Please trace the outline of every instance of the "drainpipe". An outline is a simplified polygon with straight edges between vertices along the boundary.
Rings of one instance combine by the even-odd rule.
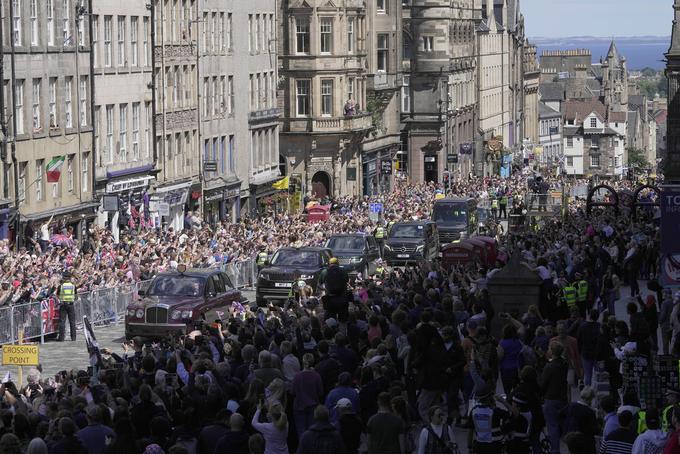
[[[20,214],[19,210],[20,206],[18,178],[18,163],[16,155],[16,144],[17,122],[15,113],[16,99],[16,82],[15,59],[15,46],[11,31],[13,27],[10,28],[11,62],[11,81],[10,81],[12,93],[12,131],[11,154],[13,167],[14,187],[15,219],[15,239],[14,243],[15,251],[18,251],[19,246],[20,226]],[[10,21],[14,14],[13,2],[9,1],[9,13]]]
[[[152,81],[151,83],[152,101],[151,105],[152,111],[151,127],[152,131],[152,147],[154,164],[158,162],[158,155],[156,135],[156,86],[155,55],[155,48],[156,38],[155,31],[156,27],[155,22],[155,0],[151,0],[149,7],[150,11],[151,55],[151,73]]]
[[[93,30],[93,0],[88,0],[88,6],[89,12],[88,16],[89,40],[90,53],[89,57],[90,69],[90,114],[92,133],[91,175],[91,188],[92,200],[96,201],[96,193],[95,189],[96,179],[96,164],[97,156],[95,156],[95,151],[97,150],[96,135],[96,122],[94,121],[95,105],[95,74],[94,70],[95,66],[95,56]]]

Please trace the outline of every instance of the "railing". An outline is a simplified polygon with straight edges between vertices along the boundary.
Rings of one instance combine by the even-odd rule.
[[[544,212],[548,213],[559,214],[562,206],[562,196],[551,193],[546,194],[536,193],[526,194],[524,202],[526,210],[530,212]]]
[[[21,304],[0,307],[0,344],[17,343],[19,339],[30,340],[40,339],[41,344],[46,336],[58,333],[59,329],[59,301],[55,298],[49,298],[44,300]],[[90,292],[78,293],[74,306],[77,328],[82,329],[82,317],[86,315],[94,326],[104,326],[117,323],[124,320],[125,312],[129,304],[139,299],[138,291],[147,287],[151,281],[142,281],[136,283],[109,288],[101,289]],[[249,260],[222,265],[221,269],[227,274],[235,288],[246,288],[255,286],[258,272],[255,258]]]

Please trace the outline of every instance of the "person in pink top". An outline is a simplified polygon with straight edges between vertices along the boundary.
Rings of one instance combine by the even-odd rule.
[[[583,371],[576,338],[567,335],[566,323],[563,321],[557,322],[556,330],[557,336],[551,338],[550,343],[560,343],[564,348],[565,354],[568,360],[570,368],[574,371],[575,376],[574,380],[575,382],[583,377]]]

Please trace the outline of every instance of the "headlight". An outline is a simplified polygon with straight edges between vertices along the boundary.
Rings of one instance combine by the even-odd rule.
[[[258,277],[261,279],[268,280],[269,280],[269,275],[267,273],[261,272]]]
[[[171,318],[174,319],[179,319],[181,316],[181,312],[177,310],[174,310],[171,314]]]
[[[138,309],[135,314],[136,317],[142,319],[144,315],[144,311],[142,309]]]
[[[134,309],[130,309],[127,311],[127,315],[130,317],[134,317],[135,315],[135,311]]]
[[[300,279],[305,280],[314,279],[314,275],[306,274],[302,274],[300,277]]]
[[[384,244],[384,249],[386,250],[390,250],[391,252],[392,248],[389,244]]]
[[[350,260],[351,263],[360,263],[362,261],[362,257],[351,257]]]
[[[192,317],[192,311],[182,311],[181,315],[183,319],[187,319]]]

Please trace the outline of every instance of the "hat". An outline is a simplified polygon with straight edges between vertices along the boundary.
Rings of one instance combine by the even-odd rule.
[[[645,417],[645,421],[649,427],[650,424],[658,424],[660,420],[660,417],[658,409],[652,408],[646,411]]]
[[[352,408],[352,402],[347,398],[342,398],[338,400],[335,406],[337,408]]]
[[[332,257],[330,260],[330,264],[338,264],[339,262],[337,257]]]
[[[480,400],[485,399],[493,396],[494,393],[493,390],[488,384],[485,383],[480,386],[476,389],[475,396],[477,400]]]

